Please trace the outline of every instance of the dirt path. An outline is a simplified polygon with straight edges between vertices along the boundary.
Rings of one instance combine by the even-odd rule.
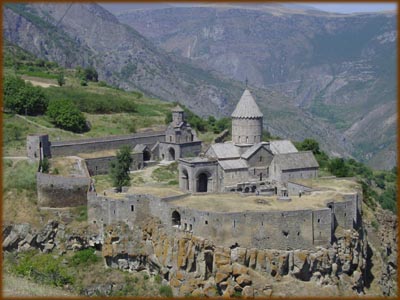
[[[33,86],[38,86],[46,88],[51,87],[51,86],[58,87],[58,85],[54,83],[54,80],[48,79],[39,79],[32,77],[26,76],[22,76],[22,80],[23,78],[26,82],[30,82]]]

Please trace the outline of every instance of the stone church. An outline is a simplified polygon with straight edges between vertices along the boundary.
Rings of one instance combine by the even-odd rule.
[[[294,145],[288,140],[277,140],[266,142],[262,142],[263,115],[249,90],[246,89],[232,114],[232,141],[211,145],[201,157],[179,159],[179,185],[181,190],[193,193],[204,192],[214,193],[219,192],[236,192],[286,195],[287,185],[288,180],[302,178],[315,178],[318,174],[319,165],[311,151],[298,151]]]

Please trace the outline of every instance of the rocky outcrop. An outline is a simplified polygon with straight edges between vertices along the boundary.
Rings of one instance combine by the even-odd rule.
[[[30,224],[20,224],[8,225],[3,228],[3,251],[15,251],[19,252],[34,249],[38,249],[44,253],[47,253],[58,250],[59,254],[63,254],[68,250],[78,250],[87,248],[91,246],[94,247],[99,245],[96,240],[89,240],[86,236],[79,233],[67,233],[65,225],[54,220],[50,220],[42,229],[38,230],[33,229]]]
[[[207,239],[180,232],[175,232],[175,238],[171,238],[166,233],[160,222],[150,220],[141,228],[137,228],[133,235],[138,239],[129,241],[124,225],[112,226],[107,226],[103,249],[103,254],[109,266],[132,272],[146,270],[153,274],[160,274],[171,286],[175,295],[218,296],[218,295],[231,296],[240,294],[244,296],[270,296],[274,290],[274,282],[278,282],[284,279],[288,279],[312,282],[317,286],[343,286],[357,294],[363,294],[366,266],[367,242],[354,230],[337,230],[337,241],[329,248],[318,248],[314,250],[294,250],[288,251],[267,249],[227,248],[215,245]]]

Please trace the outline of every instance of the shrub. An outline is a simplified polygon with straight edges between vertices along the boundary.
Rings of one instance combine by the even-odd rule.
[[[173,297],[172,287],[171,289],[171,287],[166,285],[162,285],[159,289],[160,296],[163,297]]]
[[[338,177],[348,177],[352,175],[349,168],[345,162],[343,158],[333,158],[335,159],[331,159],[328,165],[328,170],[334,175]]]
[[[57,79],[58,84],[60,87],[64,85],[65,84],[65,80],[64,75],[65,74],[62,73],[58,74]]]
[[[91,248],[81,250],[75,253],[71,258],[71,265],[76,266],[86,266],[90,264],[98,262],[101,259],[95,254],[95,250]]]
[[[47,114],[54,125],[59,128],[74,132],[78,132],[78,133],[86,131],[87,129],[86,121],[84,116],[77,108],[73,103],[67,100],[61,100],[57,101],[51,101],[48,107]]]
[[[25,252],[18,255],[17,264],[15,268],[15,272],[19,275],[27,276],[33,279],[37,282],[45,284],[50,284],[56,286],[62,286],[67,284],[71,284],[74,282],[74,278],[70,275],[68,273],[67,269],[61,263],[61,258],[54,258],[52,254],[36,254],[36,256],[34,251]]]
[[[44,158],[42,159],[44,160],[41,160],[39,168],[40,169],[42,173],[49,173],[50,165],[49,161],[46,157]]]

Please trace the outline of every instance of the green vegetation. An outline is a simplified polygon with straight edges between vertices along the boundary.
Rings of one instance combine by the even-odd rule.
[[[82,205],[84,206],[79,206],[75,208],[74,209],[75,220],[79,222],[86,222],[88,217],[87,206],[88,205]]]
[[[162,166],[158,168],[153,171],[151,177],[157,181],[160,182],[168,182],[168,184],[173,185],[178,184],[178,176],[177,161],[166,166]]]
[[[353,159],[335,158],[329,158],[329,156],[319,148],[319,143],[312,139],[306,139],[302,142],[295,144],[298,150],[308,150],[313,151],[320,166],[320,173],[331,174],[340,177],[356,177],[362,186],[364,202],[370,207],[374,209],[377,201],[380,204],[382,208],[395,212],[397,211],[397,170],[395,167],[390,171],[374,171],[364,164]]]
[[[171,287],[166,285],[162,285],[159,289],[160,296],[163,297],[173,297],[172,287],[171,289]]]
[[[3,192],[6,192],[15,189],[18,191],[26,190],[31,191],[36,191],[36,173],[39,166],[35,163],[30,163],[27,161],[18,161],[13,163],[11,160],[7,160],[4,165],[3,174]]]
[[[101,91],[89,90],[85,87],[75,86],[72,88],[69,86],[64,86],[62,87],[51,87],[44,89],[45,95],[52,101],[57,101],[63,99],[69,100],[75,104],[80,111],[93,114],[118,113],[123,112],[132,113],[137,111],[137,107],[132,99],[125,97],[121,97],[120,93],[115,93],[111,88],[111,91]]]
[[[15,259],[15,272],[16,274],[28,277],[39,283],[52,285],[55,286],[63,286],[67,284],[71,284],[74,282],[74,278],[70,275],[66,267],[62,263],[62,257],[54,258],[53,254],[42,254],[35,251],[28,251],[26,252],[17,253]]]
[[[38,115],[42,114],[46,111],[48,100],[41,89],[33,86],[29,83],[25,83],[25,81],[18,77],[12,76],[6,76],[4,79],[4,99],[5,109],[12,112],[20,114],[34,115]]]
[[[45,157],[44,159],[43,157],[43,161],[42,159],[39,164],[39,168],[41,171],[41,172],[45,173],[49,173],[50,165],[50,163],[47,157]]]
[[[99,257],[95,254],[95,250],[91,248],[81,250],[77,252],[71,257],[70,261],[72,266],[83,266],[83,267],[96,262],[100,261],[100,257]]]
[[[191,125],[191,127],[202,133],[208,132],[212,132],[216,134],[220,133],[226,129],[231,130],[231,119],[226,117],[217,120],[214,116],[209,116],[207,120],[197,115],[188,109],[182,104],[175,102],[174,105],[180,105],[185,112],[187,122]],[[165,124],[169,124],[172,120],[172,112],[169,111],[166,115],[165,120]]]
[[[55,124],[56,127],[78,133],[86,131],[88,129],[87,127],[85,118],[83,114],[73,103],[68,100],[61,100],[57,101],[51,101],[48,107],[46,114],[50,118],[51,122]]]
[[[131,151],[132,149],[128,146],[122,146],[118,151],[115,160],[111,162],[110,177],[112,181],[114,186],[118,192],[121,192],[123,186],[130,186],[130,181],[129,170],[133,160],[131,156]]]

